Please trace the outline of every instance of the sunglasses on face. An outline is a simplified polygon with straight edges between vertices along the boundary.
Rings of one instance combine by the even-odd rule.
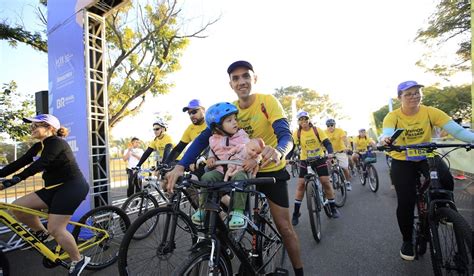
[[[328,124],[327,127],[334,127],[336,125],[332,124]]]
[[[192,110],[188,111],[188,115],[195,115],[198,111],[198,109],[194,109],[196,110]]]
[[[306,121],[310,118],[304,117],[302,117],[297,120],[299,121]]]
[[[153,128],[153,131],[157,131],[161,130],[161,128]]]

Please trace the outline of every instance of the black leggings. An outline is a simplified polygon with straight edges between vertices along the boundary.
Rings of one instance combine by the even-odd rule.
[[[417,162],[411,161],[404,161],[393,159],[391,169],[391,178],[396,190],[398,204],[396,213],[399,227],[404,241],[412,242],[413,227],[414,219],[414,210],[416,202],[416,188],[420,181],[420,176],[422,175],[427,179],[429,175],[429,168],[427,160]],[[444,189],[453,190],[454,184],[453,178],[446,164],[437,155],[436,161],[439,179],[441,184]]]

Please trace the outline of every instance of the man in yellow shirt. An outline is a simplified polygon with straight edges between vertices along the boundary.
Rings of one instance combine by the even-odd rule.
[[[205,108],[201,104],[199,99],[192,99],[187,106],[183,107],[182,111],[187,112],[191,120],[191,124],[187,127],[182,136],[179,143],[174,147],[166,159],[165,163],[169,164],[177,159],[177,157],[181,154],[188,144],[192,142],[206,127],[205,118]]]
[[[345,178],[345,182],[347,190],[351,191],[352,189],[350,181],[351,180],[351,176],[348,169],[349,163],[349,159],[347,155],[350,146],[345,131],[340,128],[336,128],[336,123],[334,119],[328,119],[326,122],[327,130],[326,128],[326,133],[333,147],[334,153],[335,151],[335,156],[338,161],[340,166],[343,170]]]
[[[363,128],[359,130],[359,135],[354,138],[353,145],[354,152],[352,156],[352,161],[353,159],[354,164],[358,165],[360,160],[361,154],[366,152],[369,146],[375,147],[376,145],[374,141],[369,137],[367,136],[366,132],[367,131]]]

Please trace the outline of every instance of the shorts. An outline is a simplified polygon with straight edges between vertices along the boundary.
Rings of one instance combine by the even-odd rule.
[[[325,176],[329,176],[329,172],[327,162],[327,158],[322,158],[316,160],[312,162],[311,167],[317,174],[320,177]],[[307,169],[308,164],[307,164],[306,160],[301,160],[300,163],[300,167],[299,178],[303,178],[308,174]]]
[[[35,192],[40,198],[48,207],[48,214],[68,215],[72,215],[86,197],[89,191],[89,186],[85,179],[81,178],[75,178],[67,181],[58,186],[47,189],[47,187],[44,188]]]
[[[335,156],[339,163],[340,167],[347,169],[349,164],[348,155],[345,153],[336,153]]]
[[[285,208],[289,208],[289,204],[288,187],[287,180],[289,180],[290,176],[285,167],[279,171],[267,172],[261,172],[257,173],[256,177],[273,177],[276,179],[276,183],[272,184],[265,184],[256,186],[257,191],[262,192],[270,200],[274,203],[281,207]]]

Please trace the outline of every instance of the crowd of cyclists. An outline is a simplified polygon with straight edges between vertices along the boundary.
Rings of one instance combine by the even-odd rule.
[[[326,129],[314,126],[309,112],[301,111],[297,113],[298,129],[292,132],[281,103],[272,95],[253,92],[252,87],[258,81],[253,66],[247,61],[239,60],[231,64],[227,70],[230,87],[238,97],[234,102],[219,102],[206,109],[197,98],[192,100],[181,110],[188,113],[191,122],[184,132],[179,142],[175,144],[167,132],[168,126],[164,120],[158,118],[153,124],[154,137],[144,152],[134,151],[138,138],[132,139],[130,148],[124,152],[124,160],[128,161],[129,186],[127,196],[132,195],[136,186],[133,175],[155,151],[163,162],[174,168],[166,174],[166,191],[172,192],[177,181],[186,171],[190,171],[199,179],[208,181],[237,180],[252,177],[274,177],[277,181],[273,184],[259,185],[256,189],[267,197],[274,222],[281,236],[296,276],[304,275],[299,239],[293,227],[299,224],[300,208],[305,193],[304,178],[307,173],[307,158],[318,158],[310,165],[317,174],[329,203],[333,219],[342,216],[335,203],[335,194],[329,176],[329,161],[336,158],[343,171],[347,191],[351,191],[352,168],[364,160],[368,147],[375,147],[377,142],[369,138],[365,129],[360,129],[357,136],[349,137],[343,129],[337,127],[334,119],[326,120]],[[35,209],[49,208],[50,218],[46,229],[37,218],[24,216],[15,213],[19,220],[26,224],[40,237],[53,236],[71,256],[72,263],[69,275],[79,275],[88,261],[88,257],[80,256],[74,242],[65,229],[67,222],[84,197],[86,184],[68,145],[61,137],[67,134],[57,118],[51,115],[40,115],[23,120],[31,125],[32,137],[40,140],[25,155],[0,170],[0,177],[5,177],[30,164],[23,172],[15,175],[0,188],[8,188],[38,172],[43,172],[45,188],[16,200],[15,204]],[[398,85],[397,94],[402,106],[387,114],[383,122],[383,133],[378,142],[382,145],[410,145],[431,141],[433,126],[441,128],[455,138],[468,143],[474,143],[474,134],[460,126],[441,110],[421,104],[421,85],[414,81],[407,81]],[[403,260],[413,260],[415,255],[412,240],[416,187],[420,174],[429,173],[426,158],[422,153],[390,152],[391,162],[391,180],[397,195],[397,219],[402,237],[400,255]],[[240,229],[247,226],[243,211],[246,197],[236,192],[229,225],[231,229]],[[298,152],[299,168],[293,207],[290,204],[287,181],[291,178],[285,164]],[[453,179],[445,163],[437,162],[441,183],[448,189],[453,190]],[[243,165],[234,167],[215,166],[215,160],[241,160]],[[192,222],[202,223],[204,212],[199,207],[192,216]],[[405,130],[401,137],[394,142],[390,138],[394,131],[401,128]],[[195,166],[196,160],[207,155],[206,166]],[[200,207],[205,203],[205,198],[200,196]]]

